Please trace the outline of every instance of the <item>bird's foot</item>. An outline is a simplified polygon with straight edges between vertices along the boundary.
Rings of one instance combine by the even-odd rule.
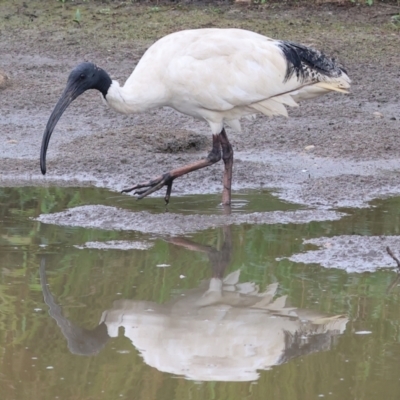
[[[216,163],[221,160],[221,150],[220,135],[213,135],[213,145],[212,149],[206,158],[180,167],[170,170],[169,172],[162,175],[147,182],[142,183],[122,191],[122,193],[134,192],[137,196],[137,199],[141,199],[158,190],[165,186],[167,186],[166,194],[164,198],[167,205],[169,203],[173,182],[176,178]],[[228,205],[230,202],[230,190],[229,192],[229,198],[224,200]],[[226,142],[229,143],[226,137]],[[228,184],[230,184],[229,180]]]
[[[162,188],[163,186],[167,186],[167,190],[164,199],[167,205],[169,203],[170,195],[171,195],[173,180],[175,179],[170,173],[166,173],[158,177],[153,179],[147,182],[142,183],[134,186],[130,188],[122,190],[121,193],[128,193],[134,191],[134,194],[137,195],[137,199],[139,200]]]

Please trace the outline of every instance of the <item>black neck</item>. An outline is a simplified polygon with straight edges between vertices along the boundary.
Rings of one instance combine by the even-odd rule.
[[[101,69],[99,72],[100,74],[100,78],[95,88],[101,92],[104,98],[105,98],[110,87],[112,83],[112,81],[110,77],[107,72]]]

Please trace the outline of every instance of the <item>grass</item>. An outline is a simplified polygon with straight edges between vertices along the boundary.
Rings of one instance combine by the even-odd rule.
[[[391,5],[381,19],[371,19],[370,11],[383,2],[375,0],[372,7],[367,6],[364,0],[359,0],[360,8],[356,19],[348,17],[354,6],[352,0],[340,0],[341,4],[347,4],[351,7],[328,6],[331,13],[321,18],[319,7],[305,8],[305,4],[320,3],[332,0],[291,0],[287,2],[277,2],[270,0],[251,6],[235,6],[221,2],[202,4],[167,3],[163,0],[142,2],[126,1],[127,2],[89,0],[85,2],[79,1],[79,9],[77,2],[71,0],[49,2],[33,0],[24,6],[23,0],[4,2],[4,17],[0,19],[0,30],[12,36],[11,42],[20,38],[30,37],[40,48],[40,54],[54,54],[54,49],[66,44],[85,43],[85,47],[79,45],[76,50],[79,57],[104,60],[104,52],[121,61],[127,56],[134,61],[139,59],[144,50],[153,42],[163,36],[177,30],[210,27],[248,29],[275,38],[294,40],[320,48],[331,54],[332,50],[340,53],[340,58],[350,61],[355,58],[357,62],[377,60],[385,56],[380,46],[376,44],[382,34],[388,35],[388,40],[396,41],[391,35],[398,30],[399,22],[398,9]],[[25,15],[35,13],[35,18],[29,20]],[[119,51],[114,50],[116,38],[119,44]],[[289,3],[298,7],[288,7]],[[393,10],[395,16],[388,15]],[[6,36],[3,43],[9,42]]]

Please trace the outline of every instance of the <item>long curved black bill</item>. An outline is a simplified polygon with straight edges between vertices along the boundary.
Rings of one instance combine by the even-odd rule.
[[[79,96],[79,93],[73,85],[68,85],[65,89],[55,107],[47,123],[45,131],[43,136],[41,148],[40,161],[40,165],[42,174],[45,175],[46,171],[46,155],[49,142],[53,131],[58,121],[71,102]]]

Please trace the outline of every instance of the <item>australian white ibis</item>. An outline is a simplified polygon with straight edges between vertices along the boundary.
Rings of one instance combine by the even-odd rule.
[[[297,106],[297,101],[312,98],[333,91],[346,93],[351,83],[346,72],[340,65],[317,50],[292,42],[272,39],[253,32],[239,29],[199,29],[181,31],[166,36],[159,40],[147,50],[123,87],[111,79],[107,72],[91,63],[82,63],[75,67],[70,74],[65,88],[49,119],[43,136],[40,161],[42,174],[46,174],[46,153],[51,135],[57,122],[70,103],[88,89],[97,89],[112,108],[124,114],[141,112],[160,107],[169,106],[180,112],[208,122],[213,135],[213,148],[205,159],[172,170],[147,182],[137,184],[123,192],[134,191],[140,199],[167,185],[165,201],[169,201],[174,178],[213,164],[223,159],[224,165],[222,204],[229,204],[231,200],[231,188],[233,157],[233,150],[223,126],[227,125],[237,131],[241,129],[239,121],[241,117],[259,113],[269,116],[278,115],[287,116],[286,106]]]

